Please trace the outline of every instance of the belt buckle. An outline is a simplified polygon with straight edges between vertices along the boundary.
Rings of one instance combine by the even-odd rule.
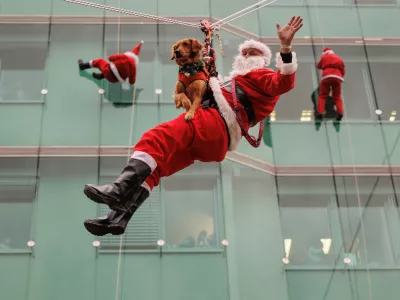
[[[204,101],[203,100],[202,107],[204,109],[208,109],[208,108],[210,105],[210,100],[209,99]]]

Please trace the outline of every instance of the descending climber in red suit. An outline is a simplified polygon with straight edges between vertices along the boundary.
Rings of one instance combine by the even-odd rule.
[[[141,139],[134,147],[134,151],[128,164],[113,184],[100,186],[89,184],[85,186],[84,192],[87,197],[96,202],[106,204],[113,210],[106,216],[95,219],[86,220],[84,224],[87,230],[95,235],[114,234],[122,234],[133,214],[148,197],[153,187],[158,185],[161,177],[169,176],[193,164],[195,160],[206,162],[219,162],[224,159],[228,150],[236,150],[242,136],[247,136],[248,129],[263,121],[273,110],[280,96],[294,88],[297,66],[296,54],[291,52],[291,43],[295,33],[303,26],[301,17],[293,17],[283,29],[277,22],[277,33],[281,43],[281,50],[276,56],[276,65],[278,72],[265,68],[270,64],[271,52],[267,46],[260,42],[253,40],[247,41],[239,46],[240,53],[236,56],[233,65],[233,69],[228,77],[236,79],[236,98],[239,102],[238,107],[243,128],[240,128],[236,114],[233,110],[233,99],[231,87],[221,88],[217,78],[212,76],[209,83],[213,94],[209,101],[209,107],[204,106],[196,111],[193,121],[186,121],[183,114],[144,133]]]
[[[91,68],[98,68],[102,73],[93,73],[93,77],[100,80],[104,78],[113,84],[117,82],[124,83],[128,78],[131,85],[135,84],[136,80],[136,72],[137,66],[139,62],[139,55],[141,47],[143,41],[130,51],[123,53],[113,55],[109,56],[109,62],[102,58],[96,59],[85,63],[81,58],[78,62],[80,70],[83,70]]]
[[[318,64],[318,69],[322,69],[322,75],[320,85],[318,101],[318,113],[320,118],[324,115],[325,111],[325,105],[326,97],[329,96],[331,89],[332,91],[332,97],[334,101],[336,107],[337,119],[339,122],[342,119],[344,111],[343,108],[343,102],[341,93],[341,85],[344,80],[345,72],[345,66],[342,59],[337,55],[329,48],[324,48],[322,54],[321,58]]]

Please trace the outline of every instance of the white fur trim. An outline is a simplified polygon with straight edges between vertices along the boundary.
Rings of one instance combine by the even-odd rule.
[[[290,75],[296,72],[298,67],[296,52],[292,52],[292,62],[290,63],[283,63],[282,57],[281,56],[279,52],[277,53],[276,54],[276,65],[275,65],[280,71],[282,75]]]
[[[144,183],[140,186],[146,189],[149,193],[150,194],[152,190],[151,189],[149,185],[145,182],[142,182]]]
[[[124,80],[123,80],[119,73],[119,72],[114,63],[110,62],[110,67],[112,72],[118,80],[120,83],[124,83],[126,81]]]
[[[334,54],[334,51],[332,50],[328,50],[324,52],[322,52],[322,55],[330,54]]]
[[[326,75],[322,77],[321,80],[322,81],[323,79],[330,78],[337,78],[341,80],[342,81],[344,81],[344,78],[340,76],[336,75]]]
[[[157,164],[156,162],[152,156],[144,152],[140,151],[134,151],[133,156],[132,154],[131,158],[140,160],[147,164],[151,169],[152,173],[157,166]]]
[[[136,64],[139,64],[139,57],[135,54],[132,52],[125,52],[124,54],[128,56],[129,57],[133,58]]]
[[[93,68],[93,60],[90,60],[89,63],[90,67]]]
[[[223,95],[222,91],[217,78],[211,76],[209,83],[211,88],[213,92],[214,97],[219,108],[221,114],[225,120],[227,125],[230,137],[230,143],[229,150],[234,151],[236,150],[240,142],[242,136],[240,127],[236,119],[235,113]]]
[[[243,49],[254,48],[262,52],[263,53],[266,60],[266,66],[269,66],[272,57],[272,53],[269,47],[266,45],[258,41],[254,40],[248,40],[243,43],[239,45],[239,52],[241,53]]]

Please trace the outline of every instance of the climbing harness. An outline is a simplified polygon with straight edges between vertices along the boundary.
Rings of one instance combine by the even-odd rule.
[[[258,138],[257,139],[253,136],[250,135],[244,128],[243,120],[242,119],[240,115],[238,104],[239,100],[238,102],[236,91],[236,82],[235,78],[232,78],[231,85],[231,91],[233,99],[234,108],[235,116],[241,130],[242,134],[250,144],[252,146],[255,148],[259,147],[261,143],[262,138],[264,129],[264,121],[263,119],[260,123]]]

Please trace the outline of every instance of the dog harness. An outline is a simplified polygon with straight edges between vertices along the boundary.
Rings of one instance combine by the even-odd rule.
[[[208,71],[205,69],[202,61],[199,61],[194,64],[189,64],[182,66],[179,67],[178,80],[184,85],[185,89],[194,81],[199,80],[201,80],[207,83],[208,83],[209,75]]]

